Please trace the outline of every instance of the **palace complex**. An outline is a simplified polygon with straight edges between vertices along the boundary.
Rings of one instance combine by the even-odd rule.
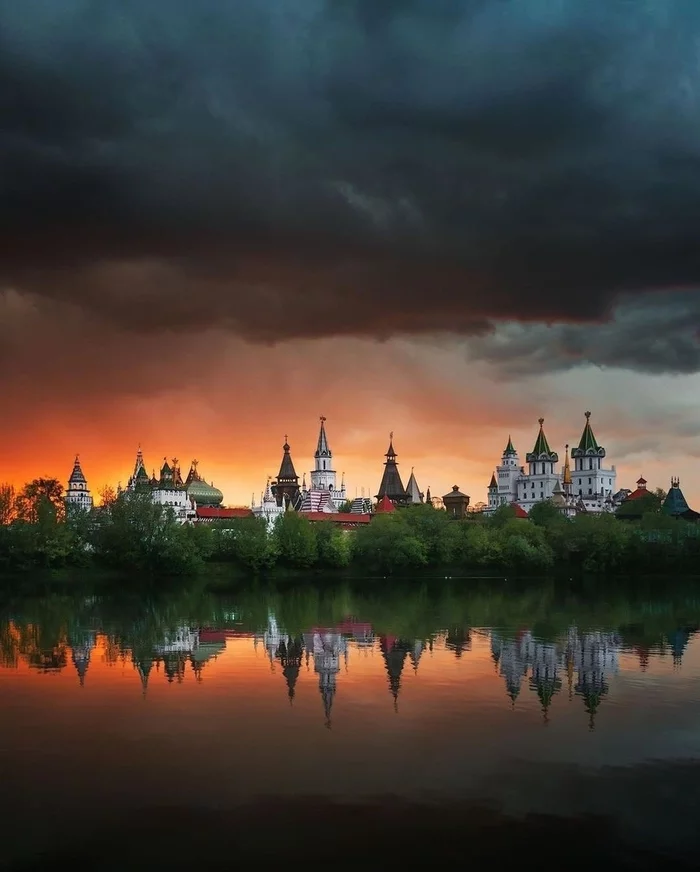
[[[591,426],[591,412],[586,412],[583,430],[577,446],[570,450],[565,445],[563,465],[559,460],[559,454],[551,448],[544,430],[544,419],[540,418],[534,446],[525,456],[526,466],[522,463],[510,436],[489,484],[487,503],[469,510],[470,498],[455,485],[443,498],[432,498],[428,487],[424,494],[419,487],[413,468],[404,487],[391,432],[378,491],[373,499],[363,494],[349,499],[343,473],[338,477],[326,429],[326,418],[322,416],[308,484],[305,472],[300,483],[292,457],[289,441],[285,435],[278,475],[275,479],[269,477],[258,502],[253,496],[250,507],[227,508],[222,506],[224,493],[200,475],[197,460],[192,460],[187,476],[183,480],[178,459],[164,459],[159,472],[148,474],[141,447],[137,452],[133,470],[124,491],[149,494],[154,502],[172,510],[179,522],[207,522],[252,516],[264,519],[271,530],[278,518],[287,511],[297,511],[312,521],[330,520],[347,530],[369,523],[373,514],[396,511],[409,506],[424,504],[445,509],[451,518],[462,519],[470,512],[481,511],[490,515],[502,506],[513,506],[517,517],[525,518],[533,506],[542,501],[551,501],[567,518],[582,513],[600,514],[613,512],[624,502],[629,506],[649,494],[644,478],[638,479],[636,490],[618,489],[616,467],[606,462],[606,449],[599,444]],[[79,459],[76,455],[65,498],[67,505],[87,510],[93,508],[93,501]],[[698,521],[700,515],[690,509],[682,493],[679,480],[674,478],[662,509],[669,516]],[[633,518],[635,513],[626,510],[626,517]]]
[[[486,512],[494,512],[499,506],[514,504],[527,513],[538,501],[551,500],[569,517],[579,512],[597,513],[612,512],[622,500],[616,489],[616,470],[614,465],[604,465],[607,450],[598,444],[590,423],[591,412],[585,412],[586,420],[578,446],[569,453],[569,444],[565,446],[564,466],[558,470],[559,456],[550,446],[544,431],[544,418],[539,418],[539,430],[532,450],[526,454],[527,471],[523,465],[510,437],[489,484]],[[570,455],[575,463],[572,471]]]

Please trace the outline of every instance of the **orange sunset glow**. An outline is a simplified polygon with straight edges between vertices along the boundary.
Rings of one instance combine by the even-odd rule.
[[[95,498],[103,485],[125,484],[133,469],[136,450],[141,445],[148,471],[177,456],[184,468],[196,457],[202,476],[224,491],[224,505],[249,505],[253,493],[258,500],[268,476],[276,477],[286,433],[299,478],[312,468],[320,415],[324,415],[337,473],[345,473],[348,496],[376,494],[391,430],[404,485],[413,467],[420,489],[441,497],[455,484],[471,496],[472,505],[485,500],[488,481],[510,434],[522,460],[537,438],[537,419],[543,415],[548,439],[563,461],[564,445],[578,443],[584,422],[583,411],[590,407],[594,432],[617,470],[617,486],[634,489],[636,479],[643,474],[651,487],[667,487],[671,476],[678,475],[689,502],[700,502],[699,447],[690,423],[698,377],[674,378],[674,412],[663,411],[670,398],[664,377],[648,378],[642,383],[630,373],[595,371],[515,380],[468,358],[456,342],[394,340],[384,343],[348,339],[289,342],[260,347],[214,333],[203,339],[177,337],[154,348],[144,337],[106,337],[103,347],[56,358],[39,380],[10,382],[4,398],[6,414],[16,424],[6,430],[0,478],[16,485],[40,475],[66,480],[77,452]],[[49,355],[57,354],[64,338],[49,332],[46,337]],[[27,367],[39,366],[31,346],[17,350]]]

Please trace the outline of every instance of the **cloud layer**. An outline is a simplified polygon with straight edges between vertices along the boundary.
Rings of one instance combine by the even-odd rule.
[[[213,327],[258,340],[350,335],[386,338],[395,334],[448,331],[482,337],[472,347],[494,357],[493,323],[504,321],[575,323],[606,319],[623,293],[627,312],[664,310],[666,288],[683,289],[696,318],[700,269],[700,144],[697,137],[700,6],[696,1],[613,3],[608,0],[460,0],[259,0],[250,4],[203,0],[124,0],[119,4],[0,0],[0,90],[4,123],[0,135],[0,285],[71,304],[126,333],[200,332]],[[669,337],[681,331],[684,349],[657,353],[654,341],[628,343],[623,354],[613,326],[570,359],[683,372],[697,370],[698,346],[673,309],[665,324]],[[580,346],[585,328],[559,326],[553,335],[538,327],[508,340],[537,370],[533,342]]]

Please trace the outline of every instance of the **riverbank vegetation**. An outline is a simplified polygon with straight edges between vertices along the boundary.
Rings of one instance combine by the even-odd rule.
[[[572,572],[627,574],[680,572],[694,573],[700,563],[700,525],[667,517],[654,508],[636,520],[623,520],[611,515],[583,515],[568,520],[548,501],[535,506],[527,519],[516,518],[511,507],[502,507],[490,517],[474,514],[461,521],[451,520],[445,512],[423,505],[373,517],[371,523],[346,532],[329,520],[312,523],[299,513],[289,512],[280,517],[271,533],[262,519],[246,518],[210,524],[179,525],[169,509],[153,504],[149,495],[104,493],[103,506],[91,512],[65,510],[60,483],[52,479],[38,479],[16,494],[9,486],[0,486],[0,571],[23,572],[40,568],[93,567],[168,575],[187,575],[201,571],[211,562],[245,573],[268,573],[278,570],[306,573],[350,570],[359,574],[384,576],[434,570],[447,574],[468,574],[477,571],[529,574]]]

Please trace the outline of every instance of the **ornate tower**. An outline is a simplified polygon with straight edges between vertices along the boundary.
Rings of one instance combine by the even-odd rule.
[[[93,499],[88,488],[87,482],[82,470],[79,460],[79,456],[76,453],[73,469],[68,481],[68,486],[65,498],[66,505],[71,506],[88,511],[93,508]]]
[[[398,466],[396,459],[397,455],[393,447],[393,432],[390,433],[390,443],[386,455],[385,465],[380,487],[375,499],[380,500],[386,497],[395,504],[404,505],[408,502],[409,497],[403,486],[397,466]]]
[[[272,493],[279,507],[283,506],[286,497],[293,507],[296,505],[300,490],[299,483],[299,479],[296,473],[290,452],[290,447],[287,440],[287,436],[285,434],[285,442],[283,446],[283,455],[277,479],[273,482],[271,487]]]
[[[602,462],[606,455],[605,449],[598,444],[590,424],[591,414],[589,410],[585,414],[586,422],[578,446],[572,450],[571,456],[574,461],[573,480],[573,490],[582,500],[588,511],[599,512],[606,511],[611,504],[608,500],[615,492],[616,472],[615,467],[603,468]]]
[[[516,483],[521,474],[520,459],[509,434],[507,445],[502,454],[500,464],[497,466],[495,476],[492,477],[488,490],[488,510],[492,511],[499,506],[513,503],[520,496]]]
[[[556,484],[561,478],[555,471],[555,466],[558,462],[558,454],[551,449],[543,429],[544,418],[540,418],[538,435],[532,451],[526,454],[526,460],[529,466],[528,474],[519,476],[516,484],[517,490],[517,502],[527,511],[536,503],[551,498]]]
[[[336,473],[333,468],[333,455],[328,443],[325,427],[326,417],[320,416],[320,428],[317,446],[314,456],[314,468],[310,475],[312,489],[336,491]]]

